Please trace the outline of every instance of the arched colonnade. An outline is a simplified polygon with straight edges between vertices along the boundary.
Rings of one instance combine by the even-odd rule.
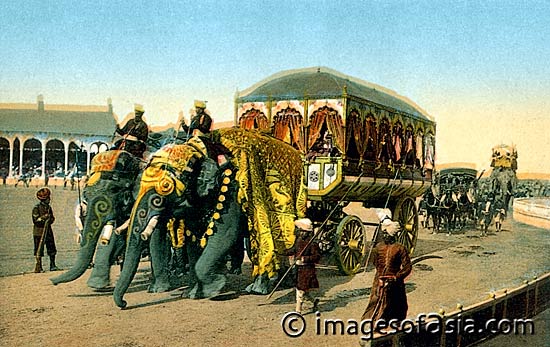
[[[54,137],[50,135],[38,134],[19,134],[10,136],[0,135],[0,175],[7,178],[11,178],[26,175],[44,179],[46,174],[50,177],[64,177],[75,170],[75,166],[79,168],[80,174],[88,174],[91,161],[94,155],[109,148],[108,142],[102,137],[82,137],[66,136]]]

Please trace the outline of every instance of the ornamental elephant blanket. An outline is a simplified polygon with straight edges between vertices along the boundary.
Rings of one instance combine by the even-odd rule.
[[[304,217],[306,208],[307,194],[306,188],[303,182],[303,164],[300,152],[282,141],[259,132],[235,128],[224,128],[213,132],[213,140],[218,141],[230,150],[233,155],[233,163],[238,169],[236,176],[239,185],[238,202],[247,218],[251,247],[251,260],[253,264],[253,277],[260,276],[266,273],[270,279],[276,275],[281,266],[279,258],[274,253],[281,254],[294,245],[295,238],[294,229],[294,219]]]

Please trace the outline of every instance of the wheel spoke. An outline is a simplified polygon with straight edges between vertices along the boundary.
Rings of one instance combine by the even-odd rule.
[[[364,250],[365,236],[363,223],[358,217],[349,215],[343,218],[337,228],[338,262],[339,267],[342,272],[349,275],[354,274],[361,262]]]
[[[398,240],[411,254],[414,248],[416,242],[418,226],[418,219],[416,205],[413,199],[409,197],[406,197],[397,204],[395,211],[396,218],[400,223],[403,228],[402,232],[398,236]]]

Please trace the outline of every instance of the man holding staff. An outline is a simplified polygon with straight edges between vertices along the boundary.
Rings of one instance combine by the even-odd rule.
[[[32,214],[33,225],[34,253],[36,260],[35,273],[44,272],[42,265],[42,259],[44,251],[44,245],[46,245],[47,251],[50,258],[50,271],[55,271],[59,270],[55,263],[55,257],[57,252],[53,232],[51,226],[55,220],[52,209],[50,205],[50,200],[51,192],[49,188],[43,187],[37,191],[36,196],[40,202],[33,207]]]

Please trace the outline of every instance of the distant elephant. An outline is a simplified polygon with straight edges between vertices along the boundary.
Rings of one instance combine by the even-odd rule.
[[[127,305],[123,297],[137,271],[141,249],[148,241],[151,253],[151,266],[156,278],[154,291],[168,290],[172,285],[168,269],[169,249],[166,221],[175,216],[183,221],[185,233],[185,243],[189,254],[191,286],[190,297],[197,298],[215,296],[225,285],[225,276],[219,271],[219,266],[233,247],[245,228],[250,236],[254,282],[250,288],[266,294],[268,280],[276,277],[282,265],[278,255],[294,245],[294,221],[297,216],[302,217],[305,212],[306,198],[302,175],[302,160],[298,151],[283,142],[257,132],[233,128],[217,130],[208,138],[193,137],[186,144],[168,146],[155,153],[147,168],[143,172],[135,204],[131,215],[124,267],[114,290],[114,301],[121,309]],[[223,148],[229,149],[230,153],[223,153]]]
[[[121,226],[128,220],[134,200],[132,194],[135,186],[136,178],[140,172],[140,160],[129,153],[121,150],[112,150],[99,153],[92,159],[91,173],[82,194],[87,203],[87,209],[79,252],[75,264],[66,272],[50,279],[54,285],[69,282],[79,278],[86,270],[95,257],[94,266],[87,284],[94,289],[102,289],[110,286],[110,267],[119,255],[123,255],[125,244],[124,236],[113,231],[117,226]],[[102,241],[97,245],[101,236]]]
[[[507,213],[512,198],[517,185],[517,178],[515,173],[516,172],[509,168],[496,167],[491,174],[492,191],[498,200],[500,200],[502,206]]]

